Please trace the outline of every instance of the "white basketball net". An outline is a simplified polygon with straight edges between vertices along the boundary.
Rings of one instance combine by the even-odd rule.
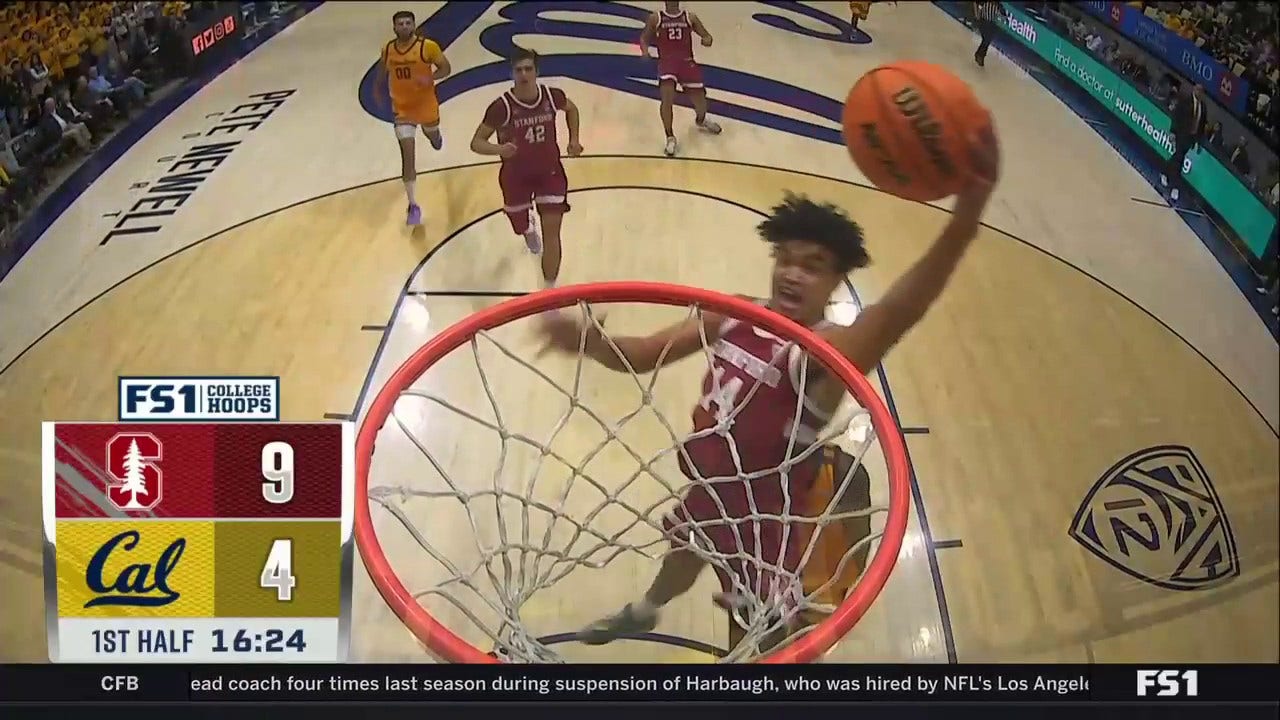
[[[545,365],[565,362],[552,356],[526,359],[489,331],[480,331],[467,346],[479,381],[475,396],[483,398],[490,415],[449,397],[454,380],[441,393],[423,388],[444,357],[400,395],[391,417],[429,465],[380,471],[370,477],[369,500],[389,512],[439,567],[422,588],[413,585],[422,575],[419,558],[396,560],[396,573],[421,603],[442,599],[457,612],[441,612],[433,601],[432,614],[457,634],[509,662],[538,663],[566,662],[555,647],[542,643],[526,621],[526,609],[572,573],[578,584],[607,583],[607,578],[592,575],[628,553],[654,561],[628,573],[636,590],[628,598],[638,600],[669,546],[661,524],[663,512],[676,505],[689,480],[676,468],[675,459],[688,435],[688,412],[696,398],[683,397],[667,404],[681,416],[671,423],[655,400],[655,388],[666,372],[667,347],[651,374],[615,373],[596,367],[580,351],[572,363],[571,381],[558,381]],[[836,441],[856,462],[833,481],[834,497],[817,517],[799,515],[801,503],[793,497],[787,514],[733,518],[735,533],[753,532],[751,519],[774,518],[800,533],[802,525],[812,529],[800,566],[807,564],[826,525],[885,512],[885,506],[851,507],[841,500],[876,439],[866,411],[857,406],[842,410],[814,442],[804,444],[792,435],[793,457],[775,469],[732,477],[695,478],[700,483],[735,482],[785,471]],[[781,591],[761,599],[744,578],[729,573],[739,606],[734,615],[746,635],[721,662],[748,662],[793,640],[835,607],[826,595],[856,557],[866,558],[882,532],[870,531],[846,551],[825,586],[800,591],[800,605],[783,608]],[[723,568],[735,557],[754,572],[771,571],[777,578],[798,583],[796,575],[740,550],[735,556],[715,551],[696,521],[690,531],[695,552],[709,564]],[[526,371],[530,383],[515,382],[522,400],[504,404],[511,370],[492,383],[482,357],[487,346]],[[599,597],[577,597],[573,620],[560,620],[558,632],[575,632],[587,620],[619,610]],[[528,429],[513,426],[538,403],[534,396],[547,390],[553,419]],[[482,431],[491,432],[495,452],[459,453],[456,438]],[[598,412],[585,399],[605,405],[617,400],[624,382],[639,395],[635,407],[619,413]],[[578,303],[578,312],[618,352],[613,340],[586,302]],[[706,435],[727,427],[756,392],[758,381],[715,428],[700,432]],[[453,505],[452,518],[465,517],[465,525],[443,522],[441,504]],[[627,436],[629,428],[644,421],[651,429],[636,434],[647,447]],[[713,356],[704,333],[702,352],[704,373]],[[614,457],[606,470],[595,469],[593,462],[607,453]],[[809,356],[801,353],[800,387],[802,396]],[[696,376],[686,374],[681,389],[698,388]],[[429,413],[433,431],[412,428]],[[588,428],[602,436],[598,442],[583,444]],[[685,317],[702,318],[702,308],[693,304]],[[727,435],[736,465],[740,465],[732,437]],[[778,358],[783,363],[793,344],[786,344]],[[631,467],[619,474],[619,459]],[[519,453],[533,458],[515,462]],[[600,383],[586,383],[588,373]]]

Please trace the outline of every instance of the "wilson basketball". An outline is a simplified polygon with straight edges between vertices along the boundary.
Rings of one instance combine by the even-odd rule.
[[[878,187],[900,197],[921,201],[937,200],[954,194],[963,188],[969,172],[969,135],[991,121],[989,114],[966,83],[944,68],[930,63],[910,61],[881,66],[867,73],[851,89],[843,110],[843,137],[855,164]]]

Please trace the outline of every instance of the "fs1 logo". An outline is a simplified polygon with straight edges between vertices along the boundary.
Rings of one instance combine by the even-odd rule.
[[[130,563],[113,573],[108,570],[108,562],[119,556],[134,557],[127,554],[135,550],[141,542],[141,535],[136,529],[119,533],[105,542],[95,553],[86,567],[85,581],[88,588],[97,595],[85,603],[83,607],[110,606],[158,607],[175,602],[181,595],[169,587],[168,580],[185,549],[186,541],[182,538],[174,539],[153,562]]]
[[[1141,450],[1119,461],[1099,479],[1083,502],[1072,523],[1070,535],[1092,553],[1123,572],[1158,587],[1175,590],[1196,590],[1222,585],[1241,574],[1235,542],[1226,513],[1206,471],[1190,448],[1168,444]]]
[[[113,436],[106,444],[106,467],[112,482],[106,486],[106,498],[117,508],[124,511],[149,511],[154,509],[162,499],[163,475],[157,463],[163,458],[163,445],[152,433],[121,433]]]
[[[126,422],[153,422],[162,421],[194,422],[207,421],[218,422],[235,421],[258,422],[279,420],[279,377],[120,377],[118,388],[119,420]]]
[[[1150,695],[1149,690],[1156,688],[1155,697],[1196,697],[1198,693],[1198,670],[1179,671],[1174,669],[1152,670],[1138,669],[1137,674],[1137,696],[1146,697]]]

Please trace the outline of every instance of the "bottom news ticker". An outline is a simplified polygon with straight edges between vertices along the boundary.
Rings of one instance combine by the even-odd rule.
[[[783,702],[1192,702],[1275,703],[1280,682],[1280,665],[1133,666],[1129,665],[668,665],[507,665],[485,666],[429,665],[225,665],[190,666],[0,665],[0,703],[118,703],[445,702]]]

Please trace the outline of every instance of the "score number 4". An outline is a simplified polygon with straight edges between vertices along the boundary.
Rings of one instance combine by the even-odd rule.
[[[265,501],[274,504],[285,504],[292,500],[294,493],[294,451],[289,443],[276,441],[268,443],[263,447],[261,456],[262,492]],[[284,538],[273,541],[260,577],[260,588],[275,589],[278,600],[284,602],[291,601],[296,579],[292,573],[292,539]]]

